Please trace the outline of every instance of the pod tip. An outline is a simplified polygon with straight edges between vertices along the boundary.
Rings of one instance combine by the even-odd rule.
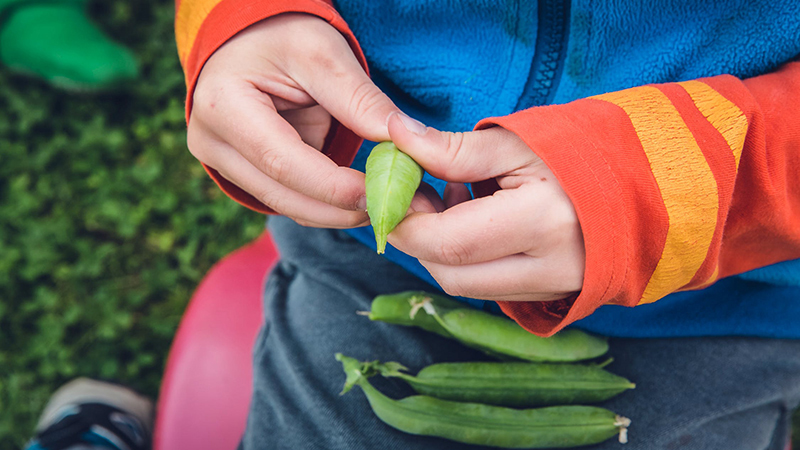
[[[386,243],[386,239],[385,237],[382,239],[377,239],[376,242],[376,248],[377,254],[383,254],[385,253]]]

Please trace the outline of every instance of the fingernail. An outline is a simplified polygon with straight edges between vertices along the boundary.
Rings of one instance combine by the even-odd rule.
[[[412,133],[418,135],[422,135],[426,133],[427,129],[425,125],[418,121],[408,116],[403,113],[398,113],[399,118],[407,130]]]
[[[358,211],[366,211],[367,209],[367,201],[365,196],[363,196],[359,198],[357,202],[356,207]]]

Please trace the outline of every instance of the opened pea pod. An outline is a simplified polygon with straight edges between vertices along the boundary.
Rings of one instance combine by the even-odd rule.
[[[373,148],[366,162],[365,179],[367,210],[375,235],[378,254],[384,253],[388,234],[401,222],[409,208],[414,195],[422,180],[423,170],[411,157],[400,151],[394,143],[388,141],[380,143]]]

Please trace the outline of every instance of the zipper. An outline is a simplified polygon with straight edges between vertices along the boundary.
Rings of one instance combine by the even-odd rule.
[[[516,105],[516,111],[536,106],[550,104],[552,101],[562,73],[567,48],[570,11],[570,0],[538,0],[538,25],[535,50],[529,76],[521,96]]]

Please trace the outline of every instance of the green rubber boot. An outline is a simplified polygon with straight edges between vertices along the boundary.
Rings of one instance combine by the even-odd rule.
[[[138,64],[132,53],[127,49],[111,40],[87,17],[83,0],[0,0],[0,62],[12,70],[37,76],[60,88],[83,91],[107,90],[118,86],[138,76]]]

